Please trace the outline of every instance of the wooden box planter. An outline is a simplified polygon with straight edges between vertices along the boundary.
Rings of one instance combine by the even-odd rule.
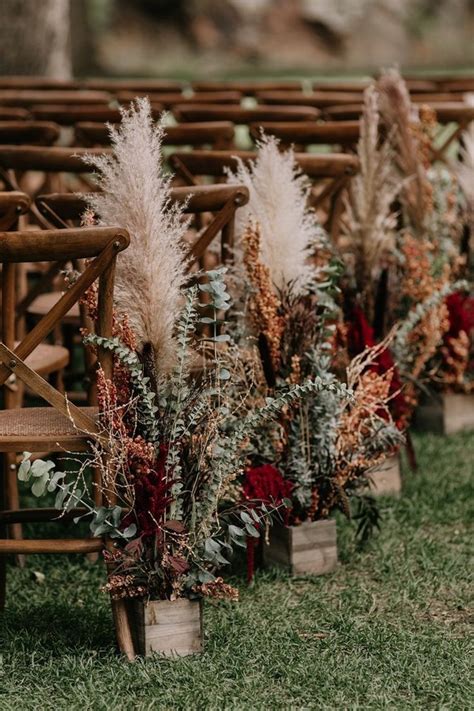
[[[198,600],[190,600],[186,598],[180,598],[174,601],[162,600],[145,602],[141,600],[131,600],[127,602],[129,620],[136,654],[147,656],[155,652],[167,657],[184,656],[201,652],[203,643],[202,618],[202,602]]]
[[[386,460],[368,472],[368,476],[371,481],[370,485],[367,489],[367,493],[377,496],[389,495],[394,496],[400,496],[402,486],[400,466],[400,456],[398,453],[386,459]]]
[[[420,431],[446,435],[464,431],[474,430],[474,394],[458,393],[437,393],[430,397],[422,400],[416,411],[414,426]]]
[[[336,521],[331,519],[312,522],[306,522],[296,526],[285,526],[277,523],[271,527],[269,544],[263,544],[263,561],[265,566],[277,566],[287,568],[292,575],[323,575],[331,572],[337,567],[337,544]]]

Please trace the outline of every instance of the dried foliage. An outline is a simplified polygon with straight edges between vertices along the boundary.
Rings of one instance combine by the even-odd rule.
[[[170,206],[170,177],[165,175],[161,146],[163,133],[163,126],[152,121],[149,99],[139,99],[128,109],[121,109],[122,119],[119,128],[109,127],[113,154],[109,156],[90,156],[85,160],[97,170],[97,183],[101,191],[88,196],[89,205],[99,218],[99,224],[125,228],[130,234],[131,242],[127,251],[119,255],[117,261],[115,298],[116,308],[120,314],[127,314],[141,350],[151,345],[159,371],[169,371],[175,361],[176,345],[173,330],[181,308],[181,289],[185,282],[184,244],[187,222],[183,217],[181,205]]]
[[[393,142],[397,165],[403,176],[410,179],[405,185],[401,192],[400,197],[413,230],[419,237],[423,236],[426,225],[426,219],[431,207],[431,187],[426,175],[426,141],[421,139],[419,119],[414,112],[407,87],[404,81],[397,70],[389,69],[383,73],[378,82],[378,88],[380,96],[380,110]]]
[[[378,95],[375,87],[371,86],[364,93],[364,111],[361,119],[360,138],[357,151],[360,164],[359,173],[351,180],[346,206],[346,212],[343,228],[345,238],[342,245],[345,260],[352,271],[360,303],[368,320],[372,323],[374,315],[374,302],[376,286],[382,270],[390,258],[395,245],[395,232],[397,224],[397,217],[393,209],[393,203],[403,184],[395,170],[393,161],[394,155],[392,144],[387,140],[380,143],[379,126]]]

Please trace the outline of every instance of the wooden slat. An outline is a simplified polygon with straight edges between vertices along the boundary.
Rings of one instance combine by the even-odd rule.
[[[173,112],[177,119],[188,122],[192,122],[224,120],[231,121],[235,124],[247,124],[259,121],[309,120],[314,120],[320,116],[320,112],[317,108],[307,107],[281,106],[260,106],[253,108],[246,108],[214,104],[193,105],[179,104],[174,107]]]
[[[60,134],[60,126],[52,122],[42,121],[34,121],[22,120],[10,121],[0,120],[0,144],[33,145],[50,145],[56,141]]]
[[[0,232],[0,262],[11,262],[51,261],[52,256],[56,260],[78,259],[96,257],[112,242],[116,242],[117,246],[113,249],[118,252],[126,248],[129,242],[128,234],[122,229],[111,227],[92,227],[90,228],[75,228],[60,230],[29,230],[14,232]]]
[[[26,554],[69,554],[73,553],[84,554],[103,551],[104,547],[103,540],[95,538],[87,539],[47,539],[25,540],[0,540],[0,554],[4,555],[21,553]]]
[[[15,523],[28,523],[51,522],[67,522],[71,521],[78,516],[84,516],[84,518],[91,515],[87,509],[83,508],[74,508],[66,513],[55,508],[44,507],[42,508],[28,508],[16,510],[10,510],[0,511],[0,521],[8,524]]]
[[[18,146],[0,145],[0,164],[4,169],[23,170],[37,170],[47,172],[60,172],[83,173],[93,172],[95,168],[85,163],[83,159],[86,155],[93,155],[98,156],[112,153],[109,148],[72,148],[60,147]]]

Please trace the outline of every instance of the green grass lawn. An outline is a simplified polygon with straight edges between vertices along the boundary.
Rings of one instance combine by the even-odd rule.
[[[2,623],[0,654],[0,709],[108,709],[129,711],[149,709],[381,709],[474,709],[474,696],[469,674],[469,529],[474,457],[474,436],[462,435],[449,438],[415,437],[420,468],[416,474],[406,473],[404,495],[400,500],[383,500],[383,531],[363,552],[355,549],[352,524],[340,520],[340,565],[335,573],[323,578],[291,578],[275,572],[259,573],[251,590],[240,579],[241,602],[205,603],[206,650],[202,656],[169,661],[153,658],[128,664],[115,654],[108,599],[98,590],[104,575],[101,565],[90,565],[78,557],[30,557],[26,569],[9,568],[8,605]],[[35,582],[33,571],[45,573],[44,583]]]

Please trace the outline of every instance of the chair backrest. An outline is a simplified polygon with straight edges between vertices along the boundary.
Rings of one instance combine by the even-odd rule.
[[[54,144],[60,136],[60,126],[52,122],[21,120],[0,120],[0,144],[3,145],[9,144],[14,145],[43,145],[48,146]]]
[[[137,91],[122,91],[117,93],[117,99],[119,103],[124,103],[132,101],[137,97],[147,96],[151,104],[155,104],[160,103],[166,109],[171,109],[178,104],[224,104],[239,105],[241,100],[241,93],[237,91],[207,92],[193,94],[192,96],[187,96],[180,92],[168,93],[155,93],[135,90]]]
[[[360,131],[360,125],[358,121],[336,122],[265,122],[250,125],[249,132],[251,136],[255,141],[260,138],[262,129],[266,135],[272,135],[280,139],[283,146],[294,145],[298,146],[323,145],[352,147],[358,142]]]
[[[259,103],[267,105],[294,106],[303,106],[319,108],[323,108],[327,106],[350,104],[361,100],[361,92],[353,92],[315,91],[308,93],[288,91],[276,91],[274,92],[257,92],[257,98]]]
[[[172,111],[178,121],[192,122],[211,121],[230,121],[238,125],[246,125],[259,121],[283,121],[287,120],[300,121],[316,120],[320,115],[318,109],[310,107],[276,106],[259,106],[252,108],[247,108],[238,106],[211,104],[177,104]]]
[[[181,187],[172,189],[170,198],[172,203],[178,203],[184,206],[184,213],[197,216],[212,212],[212,219],[208,220],[200,231],[196,240],[189,248],[187,255],[190,269],[196,261],[200,260],[209,246],[220,233],[221,237],[221,257],[223,262],[229,261],[232,256],[235,211],[241,206],[247,203],[249,198],[248,190],[244,186],[213,185],[209,186]],[[67,228],[72,223],[79,223],[87,205],[86,196],[80,196],[76,194],[51,194],[39,196],[36,200],[37,208],[50,225],[59,228]]]
[[[363,93],[365,90],[375,80],[367,78],[368,79],[361,79],[331,80],[319,79],[312,82],[312,89],[316,92],[338,92]]]
[[[27,365],[24,361],[50,333],[70,309],[85,293],[94,282],[98,279],[98,318],[96,326],[98,334],[109,338],[112,334],[113,312],[113,289],[116,255],[129,245],[129,236],[125,230],[113,228],[82,228],[78,229],[13,232],[0,232],[0,262],[2,266],[2,341],[0,345],[0,386],[4,386],[12,372],[37,395],[75,423],[76,427],[94,435],[98,434],[97,424],[94,419],[71,403],[57,390]],[[18,264],[33,261],[60,263],[64,261],[90,259],[83,272],[52,307],[23,338],[15,347],[15,269]],[[99,349],[98,357],[106,377],[110,377],[112,368],[112,353]]]
[[[80,88],[80,82],[76,80],[60,79],[42,76],[8,75],[10,76],[0,76],[0,89],[27,90],[76,90]]]
[[[163,137],[163,145],[180,146],[189,146],[202,148],[208,145],[217,149],[223,149],[232,146],[234,137],[234,125],[230,122],[221,121],[217,122],[191,123],[166,127]],[[110,137],[108,129],[104,123],[92,122],[80,122],[74,127],[76,145],[89,146],[106,146],[110,144]]]

